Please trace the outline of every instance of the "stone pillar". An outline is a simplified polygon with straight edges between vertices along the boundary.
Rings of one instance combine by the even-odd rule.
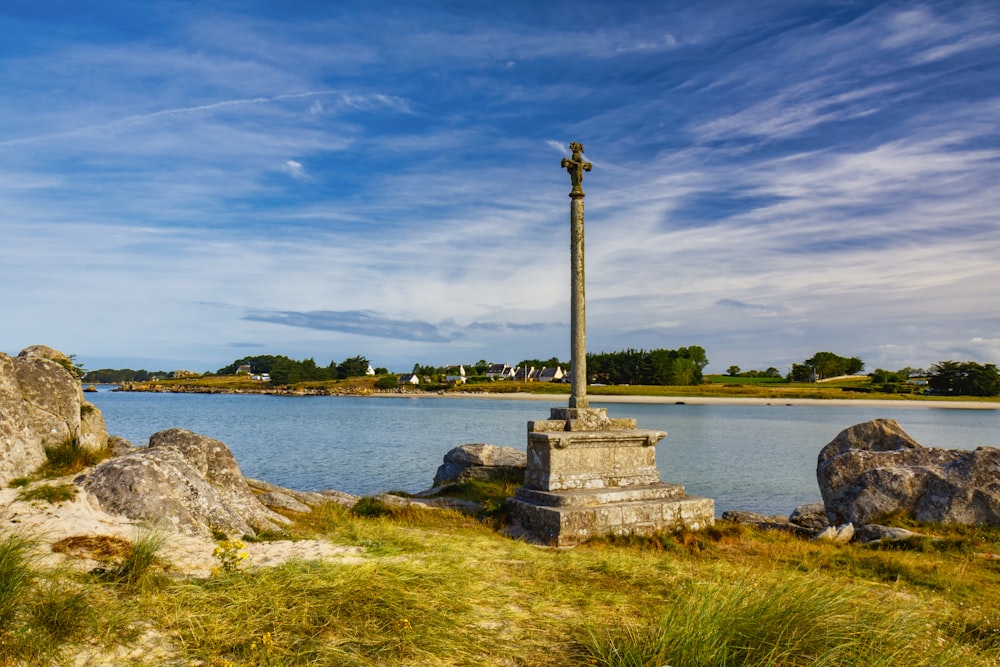
[[[551,408],[550,419],[529,422],[525,482],[508,502],[512,515],[525,531],[545,543],[557,546],[570,546],[596,536],[608,534],[649,534],[665,530],[698,529],[714,524],[714,500],[686,496],[682,486],[661,482],[655,458],[655,446],[667,433],[637,429],[635,419],[610,419],[605,408],[590,408],[587,395],[585,300],[583,174],[593,167],[582,159],[583,145],[571,143],[572,158],[563,158],[562,165],[571,175],[571,325],[572,391],[568,408]]]
[[[570,143],[572,157],[562,159],[562,166],[570,173],[572,189],[569,194],[571,201],[570,215],[571,295],[571,359],[572,389],[569,408],[587,408],[589,404],[586,393],[587,380],[586,359],[586,340],[584,244],[584,192],[582,188],[583,174],[592,170],[592,164],[583,160],[582,155],[584,148],[579,142]]]
[[[587,396],[586,339],[585,273],[584,250],[584,193],[575,194],[571,192],[571,362],[572,393],[569,402],[569,408],[587,408],[589,404]]]

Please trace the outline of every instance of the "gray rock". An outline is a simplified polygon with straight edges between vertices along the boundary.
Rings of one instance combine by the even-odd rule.
[[[84,447],[101,449],[107,446],[107,431],[100,411],[84,400],[79,380],[63,365],[70,361],[64,354],[43,346],[31,346],[14,358],[0,352],[0,483],[29,474],[46,461],[45,448],[60,445],[71,440]]]
[[[97,499],[103,511],[157,524],[165,522],[175,527],[206,535],[215,530],[231,535],[255,534],[259,530],[276,530],[290,520],[262,506],[247,485],[228,447],[220,441],[182,429],[171,429],[153,434],[148,447],[105,461],[77,480]]]
[[[473,501],[445,497],[437,498],[406,498],[386,493],[375,495],[375,499],[390,507],[399,509],[410,507],[432,510],[453,510],[463,512],[476,512],[481,506]]]
[[[464,444],[450,450],[444,457],[444,462],[438,469],[434,479],[434,487],[450,483],[458,483],[471,480],[490,481],[507,481],[523,483],[526,460],[526,455],[523,451],[509,447],[496,446],[489,444]]]
[[[881,419],[856,425],[844,430],[819,453],[817,477],[829,520],[834,524],[851,522],[860,525],[877,522],[879,517],[899,512],[919,521],[943,523],[1000,525],[1000,448],[981,447],[973,451],[926,448],[910,438],[894,420]]]
[[[266,507],[273,510],[278,510],[295,512],[300,513],[308,513],[312,511],[308,505],[300,502],[288,494],[278,491],[270,491],[257,496],[257,499]]]
[[[265,505],[267,504],[263,499],[263,495],[273,493],[282,495],[291,498],[300,504],[306,506],[306,510],[297,509],[293,511],[309,511],[312,507],[316,507],[332,501],[328,497],[321,493],[317,492],[304,492],[290,489],[283,487],[261,480],[246,478],[244,479],[253,491],[258,493]]]
[[[737,510],[727,510],[722,513],[721,518],[724,520],[747,525],[756,525],[769,522],[769,518],[759,513]]]
[[[821,502],[817,502],[804,505],[797,507],[789,517],[789,521],[793,524],[815,531],[821,531],[829,527],[830,523],[826,515],[825,505]]]
[[[868,524],[857,529],[855,536],[855,541],[865,544],[870,544],[884,542],[894,542],[922,536],[920,534],[910,530],[898,527],[893,527],[876,524]]]
[[[139,448],[134,445],[128,440],[119,436],[108,436],[108,448],[113,456],[120,456],[137,451]]]
[[[721,519],[761,529],[772,530],[777,530],[805,537],[812,536],[813,532],[801,526],[791,523],[787,517],[777,515],[773,516],[766,516],[758,513],[738,510],[729,510],[722,512]]]

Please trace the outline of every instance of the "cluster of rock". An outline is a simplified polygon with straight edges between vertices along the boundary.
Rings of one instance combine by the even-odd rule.
[[[1000,448],[980,447],[974,450],[947,450],[922,446],[907,434],[895,420],[879,419],[855,425],[844,430],[819,452],[817,467],[817,477],[823,501],[798,508],[790,517],[770,517],[744,512],[725,512],[722,518],[763,527],[775,528],[838,542],[873,542],[910,538],[915,533],[901,528],[885,526],[879,522],[892,517],[906,517],[920,522],[935,523],[1000,526]]]
[[[77,446],[98,450],[107,447],[108,437],[103,417],[99,409],[85,401],[79,380],[71,370],[72,362],[65,354],[44,345],[25,348],[16,358],[0,352],[0,483],[28,475],[46,461],[45,449],[71,442]]]

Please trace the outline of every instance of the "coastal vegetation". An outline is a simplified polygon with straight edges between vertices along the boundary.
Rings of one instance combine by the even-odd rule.
[[[1000,658],[1000,612],[994,603],[1000,591],[1000,530],[981,527],[918,526],[929,537],[885,546],[835,545],[724,522],[702,532],[596,540],[571,550],[548,549],[500,535],[496,521],[502,509],[479,519],[453,512],[381,507],[379,512],[356,512],[331,504],[295,518],[292,535],[364,548],[362,556],[351,561],[294,561],[261,569],[232,555],[236,538],[221,536],[219,552],[231,558],[207,579],[184,576],[156,555],[157,541],[140,537],[143,545],[109,551],[106,564],[92,572],[40,566],[36,545],[16,535],[0,542],[0,665],[80,663],[80,656],[129,655],[100,664],[307,665],[594,665],[598,666],[809,665],[994,666]]]
[[[918,398],[923,395],[944,398],[1000,396],[1000,373],[996,365],[972,362],[940,361],[926,371],[907,367],[892,372],[881,368],[863,376],[864,361],[857,357],[845,357],[829,352],[818,352],[783,376],[774,366],[763,370],[744,370],[731,365],[725,375],[705,375],[703,371],[708,362],[705,350],[697,345],[675,349],[627,350],[588,354],[589,393],[596,395],[697,396],[776,398],[871,398],[870,394],[894,398]],[[129,383],[134,390],[154,389],[170,391],[240,391],[262,393],[338,393],[370,393],[374,391],[407,391],[569,394],[566,382],[526,382],[487,376],[488,363],[484,360],[461,366],[464,373],[459,375],[459,366],[438,367],[415,364],[412,372],[421,382],[416,386],[399,387],[400,374],[389,373],[385,368],[372,368],[367,358],[360,355],[319,367],[313,358],[297,361],[281,355],[261,355],[241,358],[214,373],[198,374],[178,371],[154,375],[141,371],[103,369],[86,374],[84,382],[101,382],[117,376],[113,383]],[[565,367],[568,371],[570,365],[554,357],[547,360],[522,360],[517,368]]]
[[[926,394],[916,385],[876,383],[868,376],[853,376],[832,381],[809,383],[791,383],[783,378],[751,378],[722,375],[706,375],[700,385],[668,386],[634,385],[588,385],[588,394],[596,400],[603,396],[639,396],[675,398],[681,402],[687,397],[732,398],[753,398],[780,401],[788,399],[874,399],[908,401],[967,401],[970,397],[952,394]],[[571,386],[563,383],[503,381],[460,384],[435,383],[401,387],[394,376],[375,376],[316,382],[306,382],[280,387],[238,376],[206,376],[198,378],[181,378],[129,384],[130,390],[205,393],[267,393],[351,395],[364,395],[382,392],[390,393],[462,395],[503,395],[508,394],[569,395]],[[1000,402],[1000,396],[976,397],[977,401]]]

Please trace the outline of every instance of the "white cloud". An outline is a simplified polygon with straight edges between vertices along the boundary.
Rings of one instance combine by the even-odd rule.
[[[282,166],[282,171],[297,180],[308,180],[309,177],[301,163],[293,160],[286,160]]]

